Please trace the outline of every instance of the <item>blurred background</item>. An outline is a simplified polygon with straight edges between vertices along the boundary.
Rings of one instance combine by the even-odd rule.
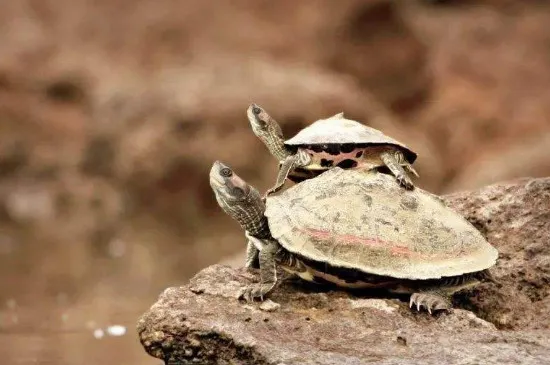
[[[166,287],[184,284],[197,270],[221,260],[241,264],[244,241],[240,228],[218,208],[208,183],[208,170],[215,159],[225,162],[262,191],[274,183],[278,164],[251,131],[244,111],[252,101],[261,105],[280,122],[287,137],[315,120],[344,111],[349,119],[356,119],[406,143],[419,153],[417,185],[436,194],[464,190],[521,176],[550,176],[550,5],[548,1],[465,0],[433,1],[348,0],[344,1],[239,0],[210,2],[197,0],[1,0],[0,5],[0,363],[5,364],[160,364],[141,350],[134,323]],[[113,324],[127,328],[123,336],[111,336],[106,329]]]

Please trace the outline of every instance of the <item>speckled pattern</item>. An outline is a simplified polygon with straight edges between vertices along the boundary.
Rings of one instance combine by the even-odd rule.
[[[288,250],[319,262],[327,262],[335,266],[359,269],[363,272],[400,278],[417,279],[433,279],[484,270],[495,264],[498,253],[475,227],[455,211],[447,207],[434,196],[418,188],[412,191],[403,190],[392,177],[384,174],[334,168],[315,178],[296,185],[279,195],[268,198],[266,213],[272,235]]]
[[[401,365],[461,365],[478,364],[489,365],[544,364],[550,356],[550,337],[545,330],[498,331],[494,325],[478,317],[470,311],[458,309],[432,317],[425,313],[415,313],[409,310],[406,303],[397,300],[356,297],[341,291],[326,291],[303,288],[286,280],[270,298],[281,306],[271,313],[261,309],[261,303],[242,303],[234,295],[240,287],[256,280],[252,274],[243,269],[235,269],[220,265],[214,265],[202,271],[185,286],[167,289],[153,306],[140,319],[137,327],[141,342],[147,352],[169,364],[310,365],[359,365],[368,364]]]

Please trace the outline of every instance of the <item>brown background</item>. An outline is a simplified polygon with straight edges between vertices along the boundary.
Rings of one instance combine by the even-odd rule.
[[[250,130],[245,113],[248,103],[257,102],[281,123],[287,137],[314,120],[344,111],[348,117],[378,128],[418,151],[419,186],[436,193],[469,189],[521,176],[548,176],[550,172],[550,6],[547,1],[302,1],[98,0],[5,0],[0,2],[0,354],[2,363],[100,364],[107,363],[157,364],[141,350],[135,331],[135,321],[165,287],[184,283],[195,271],[243,249],[242,231],[216,205],[206,177],[211,163],[219,158],[263,191],[274,182],[277,164]],[[129,326],[125,337],[94,339],[92,330],[114,324]]]

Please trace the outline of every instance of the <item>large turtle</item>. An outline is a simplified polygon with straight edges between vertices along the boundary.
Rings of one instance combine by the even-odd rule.
[[[287,177],[293,181],[298,182],[317,175],[333,167],[366,169],[368,170],[386,167],[395,177],[399,183],[407,189],[413,189],[414,185],[407,172],[419,176],[412,166],[418,155],[402,143],[385,135],[380,131],[344,117],[342,112],[329,118],[319,120],[302,130],[292,138],[285,141],[282,131],[278,123],[262,108],[256,104],[251,104],[247,110],[247,115],[254,133],[268,148],[272,155],[278,159],[280,164],[279,171],[275,185],[267,191],[266,195],[276,192],[283,187]]]
[[[259,249],[260,282],[244,289],[242,296],[248,300],[264,297],[276,284],[276,264],[307,281],[330,282],[342,287],[357,288],[385,288],[391,292],[410,294],[410,307],[415,303],[418,311],[423,305],[429,312],[451,308],[450,297],[453,293],[490,277],[487,269],[495,264],[498,253],[470,223],[457,213],[444,205],[431,194],[417,188],[411,191],[400,188],[389,175],[374,172],[367,174],[354,170],[332,169],[319,176],[296,185],[279,195],[267,197],[265,204],[259,192],[239,177],[228,167],[218,161],[213,164],[210,174],[210,183],[220,206],[243,227],[249,240],[248,262]]]

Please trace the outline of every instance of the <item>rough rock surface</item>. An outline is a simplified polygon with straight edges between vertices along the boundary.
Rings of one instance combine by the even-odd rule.
[[[333,291],[286,279],[269,298],[274,302],[246,304],[237,300],[236,294],[241,287],[258,279],[256,274],[222,265],[214,265],[200,272],[186,286],[167,289],[139,321],[138,330],[141,342],[148,353],[169,363],[234,364],[418,364],[543,364],[550,358],[550,257],[550,178],[544,179],[525,179],[486,187],[478,191],[453,194],[445,197],[449,204],[467,217],[500,251],[500,259],[492,272],[499,283],[483,284],[472,290],[457,293],[454,298],[455,310],[430,317],[427,313],[411,311],[402,299]]]

